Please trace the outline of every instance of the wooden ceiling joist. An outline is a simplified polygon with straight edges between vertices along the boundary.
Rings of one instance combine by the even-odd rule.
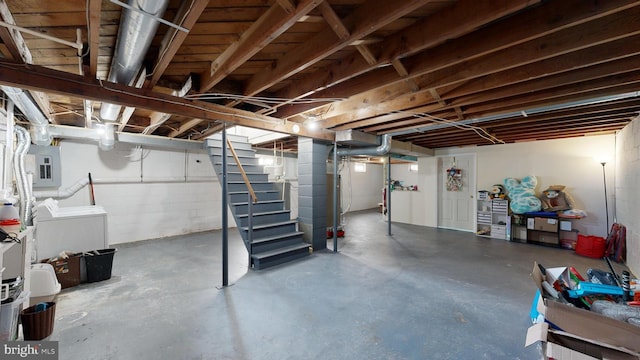
[[[89,24],[87,25],[89,38],[88,43],[89,69],[88,75],[93,78],[96,78],[98,66],[98,58],[100,50],[99,42],[100,40],[101,17],[102,1],[100,0],[88,0],[88,18]]]
[[[637,24],[630,24],[624,29],[610,31],[611,38],[619,40],[613,42],[610,50],[607,43],[591,48],[577,41],[569,41],[592,24],[578,26],[567,33],[561,31],[559,39],[554,35],[500,51],[499,56],[487,56],[430,73],[421,77],[418,83],[436,87],[448,86],[464,81],[489,75],[496,78],[496,84],[515,82],[517,78],[510,71],[518,66],[524,67],[531,64],[539,58],[555,67],[555,71],[567,70],[577,67],[570,61],[554,61],[553,54],[565,54],[566,58],[580,59],[570,54],[574,48],[578,47],[579,55],[590,50],[593,54],[588,57],[597,63],[603,62],[608,55],[614,58],[621,56],[623,51],[627,54],[633,54],[625,40],[635,39],[640,30]],[[564,84],[568,77],[572,77],[578,81],[586,81],[584,73],[591,73],[591,77],[608,76],[613,72],[634,70],[638,64],[632,57],[603,65],[579,70],[555,77],[550,77],[539,81],[548,87]],[[392,85],[331,105],[331,115],[324,115],[332,118],[325,123],[330,127],[345,124],[368,117],[375,116],[364,110],[354,113],[360,117],[355,119],[354,115],[339,117],[338,113],[354,114],[351,109],[363,107],[360,99],[375,97],[374,93],[390,94],[389,89],[399,85]],[[489,96],[496,98],[504,97],[514,92],[507,87],[498,95],[491,95],[491,91],[484,90],[481,95],[472,95],[469,101],[449,100],[448,93],[445,97],[451,107],[489,100]],[[389,101],[381,104],[379,99],[376,108],[377,112],[392,112],[408,108],[408,106],[399,109],[395,104],[403,103],[399,101]],[[539,85],[537,89],[527,89],[525,83],[523,92],[539,91],[544,85]],[[537,71],[542,75],[544,70],[550,70],[548,65],[531,74],[532,78]],[[609,18],[601,20],[603,25],[620,18],[616,17],[613,20]],[[405,98],[413,99],[417,94],[401,95]],[[637,11],[640,18],[640,7],[629,11]],[[547,44],[555,42],[558,46],[554,47]],[[594,34],[603,28],[597,28],[593,30]],[[544,51],[535,51],[544,46]],[[527,74],[526,69],[522,74]],[[463,85],[458,89],[464,89]]]
[[[242,65],[250,58],[269,44],[278,36],[283,33],[317,6],[323,0],[301,0],[296,8],[292,11],[287,12],[280,4],[276,3],[255,22],[251,26],[249,29],[242,33],[239,40],[235,42],[213,61],[209,70],[201,73],[201,81],[200,92],[205,92],[210,89],[232,72]]]
[[[285,98],[295,98],[313,93],[317,90],[332,86],[372,70],[384,64],[390,64],[392,60],[404,57],[462,35],[503,16],[521,9],[529,4],[529,1],[504,1],[488,3],[472,0],[463,0],[457,2],[454,6],[432,16],[426,17],[415,24],[397,33],[390,38],[377,45],[378,48],[387,49],[384,55],[376,57],[377,63],[370,64],[359,56],[355,56],[332,66],[328,69],[322,69],[304,77],[301,81],[281,92],[276,95]],[[309,106],[299,106],[280,110],[276,116],[287,117],[312,108]],[[326,97],[322,94],[315,94],[314,97]],[[408,44],[405,39],[411,39]]]
[[[557,2],[546,2],[531,10],[494,23],[481,29],[443,44],[432,49],[407,58],[403,61],[411,77],[421,76],[440,70],[441,75],[430,77],[438,83],[429,85],[435,87],[451,81],[461,81],[469,76],[470,71],[462,63],[490,54],[494,56],[485,57],[485,62],[489,64],[489,69],[483,68],[478,61],[474,70],[475,77],[534,62],[521,52],[540,60],[583,48],[596,45],[584,32],[594,34],[599,41],[612,41],[606,36],[631,36],[626,31],[637,32],[638,25],[632,22],[625,15],[627,11],[633,11],[640,1],[615,1],[596,4],[601,8],[599,12],[589,7],[584,7],[581,0],[568,0]],[[402,80],[393,68],[383,67],[315,93],[315,97],[346,98],[357,93],[390,85]],[[275,116],[287,117],[312,108],[306,104],[280,110]],[[610,24],[616,20],[620,21],[615,27]],[[619,25],[623,27],[623,32],[614,28]],[[610,18],[597,23],[603,17]],[[565,36],[552,35],[559,32]],[[547,41],[537,40],[544,37]],[[492,63],[489,58],[497,62]],[[510,55],[515,57],[512,61]]]
[[[150,79],[143,85],[147,88],[153,88],[157,83],[168,67],[173,58],[187,37],[188,33],[181,31],[176,28],[170,27],[164,37],[160,51],[152,70]],[[199,18],[209,2],[208,0],[189,0],[181,2],[181,5],[175,17],[174,22],[184,28],[191,29]]]
[[[299,72],[335,52],[349,45],[352,41],[360,39],[395,20],[426,4],[430,0],[397,0],[393,2],[386,0],[371,0],[360,6],[342,21],[346,28],[350,30],[348,38],[336,40],[334,29],[330,28],[317,34],[309,41],[296,48],[290,55],[277,61],[274,66],[257,73],[247,84],[243,95],[252,96],[272,86],[283,79]]]

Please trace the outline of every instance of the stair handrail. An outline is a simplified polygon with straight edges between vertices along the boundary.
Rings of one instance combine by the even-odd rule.
[[[240,171],[242,177],[247,187],[249,193],[253,202],[253,203],[257,203],[257,197],[248,177],[242,165],[232,144],[229,138],[227,138],[226,140],[229,148],[231,152]]]

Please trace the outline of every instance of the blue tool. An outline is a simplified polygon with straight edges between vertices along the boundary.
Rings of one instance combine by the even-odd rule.
[[[588,295],[606,294],[604,295],[616,295],[620,296],[624,295],[624,290],[618,286],[599,284],[587,282],[580,282],[577,286],[577,288],[572,290],[567,290],[568,297],[575,298]]]

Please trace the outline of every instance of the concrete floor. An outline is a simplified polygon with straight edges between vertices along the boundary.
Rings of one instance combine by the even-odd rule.
[[[217,231],[118,246],[113,265],[113,277],[109,280],[63,290],[58,296],[55,329],[49,340],[59,340],[60,359],[347,359],[539,359],[541,350],[535,346],[524,348],[526,330],[530,324],[528,314],[535,287],[529,276],[534,260],[548,267],[572,265],[584,274],[588,268],[607,269],[605,262],[577,256],[572,251],[477,237],[470,233],[398,224],[393,225],[393,236],[387,237],[387,226],[379,213],[359,212],[349,215],[345,239],[339,239],[340,252],[320,251],[303,260],[259,272],[247,270],[247,256],[236,229],[230,230],[230,288],[216,289],[221,283],[221,233]]]

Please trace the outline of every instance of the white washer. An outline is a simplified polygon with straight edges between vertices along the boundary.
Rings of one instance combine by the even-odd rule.
[[[107,225],[107,214],[104,208],[99,205],[59,208],[56,201],[52,199],[47,199],[38,206],[34,217],[37,258],[40,260],[57,256],[61,251],[81,252],[108,248]]]

